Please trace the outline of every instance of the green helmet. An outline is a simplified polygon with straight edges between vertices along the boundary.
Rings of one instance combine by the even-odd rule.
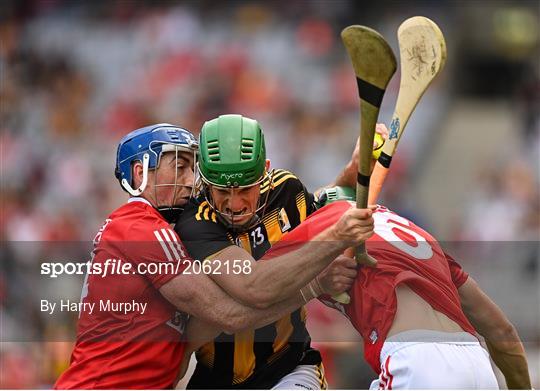
[[[320,194],[318,200],[320,207],[325,206],[333,202],[343,200],[352,201],[356,201],[356,190],[350,187],[338,186],[334,187],[328,188],[323,189]]]
[[[236,187],[251,186],[262,180],[265,174],[266,153],[263,133],[257,121],[240,115],[228,114],[206,122],[201,129],[198,167],[203,180],[209,184],[224,187]]]

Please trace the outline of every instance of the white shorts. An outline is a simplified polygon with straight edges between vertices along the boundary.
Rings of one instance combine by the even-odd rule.
[[[324,368],[322,364],[316,365],[299,365],[290,373],[282,378],[272,389],[306,390],[323,390],[327,389],[327,384],[324,373]]]
[[[499,389],[487,352],[473,335],[465,332],[449,333],[427,330],[410,330],[395,335],[388,338],[383,345],[380,356],[381,364],[381,372],[379,378],[371,383],[370,389]]]

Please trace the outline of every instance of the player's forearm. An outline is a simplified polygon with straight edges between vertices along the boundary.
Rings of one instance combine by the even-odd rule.
[[[185,275],[181,274],[162,286],[160,289],[161,294],[177,308],[206,323],[218,330],[222,330],[231,333],[238,331],[239,326],[239,321],[246,312],[253,311],[253,308],[245,306],[237,302],[227,294],[214,282],[204,274]],[[194,340],[193,333],[188,337]]]
[[[328,229],[309,242],[296,244],[297,249],[284,255],[273,258],[269,261],[261,261],[257,262],[252,259],[244,259],[250,263],[250,272],[237,274],[231,273],[209,275],[213,280],[226,292],[239,302],[253,308],[266,309],[272,305],[280,302],[298,293],[305,286],[337,256],[346,248],[345,242],[336,240],[331,229]],[[235,246],[231,246],[215,256],[223,260],[242,259],[244,251]]]
[[[514,328],[512,326],[512,330],[508,330],[504,335],[499,335],[490,339],[486,337],[486,343],[492,359],[496,365],[504,375],[508,389],[531,389],[531,382],[528,370],[527,362],[524,349]]]
[[[357,168],[352,161],[346,165],[342,171],[338,174],[333,183],[326,187],[340,186],[349,187],[355,188],[356,184]]]
[[[335,239],[328,229],[296,250],[281,256],[274,258],[269,262],[260,262],[256,264],[256,272],[251,275],[250,286],[256,293],[259,299],[257,307],[262,308],[276,302],[281,301],[297,293],[319,274],[328,264],[347,248],[347,243]]]
[[[505,377],[509,388],[531,388],[530,378],[524,349],[518,334],[515,328],[500,308],[484,293],[470,276],[465,283],[458,290],[460,296],[462,308],[468,319],[480,335],[484,337],[493,360]]]
[[[264,309],[256,309],[249,307],[243,307],[240,313],[236,311],[237,329],[241,330],[254,329],[265,326],[278,320],[287,314],[291,313],[305,304],[305,302],[301,295],[298,293],[282,301],[274,304]],[[305,297],[308,301],[315,297],[311,295]]]
[[[210,328],[205,329],[204,334],[209,338],[216,329],[232,334],[244,329],[257,328],[273,322],[302,305],[303,301],[299,293],[292,297],[263,310],[250,307],[236,301],[228,295],[216,284],[205,275],[182,275],[175,278],[163,286],[160,290],[164,297],[179,309],[195,317],[208,324],[214,331]],[[188,337],[199,343],[201,338],[194,338],[193,334]]]
[[[260,328],[276,321],[285,315],[294,311],[306,303],[300,293],[284,301],[274,304],[265,309],[257,309],[234,302],[222,303],[223,316],[226,316],[229,320],[229,325],[227,331],[221,327],[207,323],[197,318],[190,320],[190,326],[187,331],[187,349],[193,352],[205,343],[211,341],[222,332],[233,333],[243,330]],[[307,301],[315,297],[306,293],[305,296]]]
[[[307,242],[304,235],[299,235],[297,241],[286,241],[277,245],[278,249],[273,254],[267,255],[272,260],[255,262],[251,258],[249,274],[210,275],[227,293],[244,303],[257,308],[266,308],[272,304],[282,301],[296,293],[307,284],[341,253],[348,247],[352,247],[367,240],[373,233],[374,221],[372,215],[372,209],[363,209],[349,208],[341,216],[338,221]],[[225,260],[236,259],[241,259],[246,256],[251,256],[237,246],[230,246],[216,255]],[[279,253],[286,254],[279,257]]]

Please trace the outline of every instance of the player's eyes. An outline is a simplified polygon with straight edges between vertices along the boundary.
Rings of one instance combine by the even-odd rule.
[[[226,189],[216,189],[216,193],[221,196],[228,196],[230,193],[230,191]]]
[[[181,160],[179,162],[178,160],[177,167],[180,168],[186,168],[191,166],[188,162]]]
[[[243,195],[247,195],[251,193],[255,187],[256,186],[251,186],[249,187],[240,189],[238,193],[239,194]]]

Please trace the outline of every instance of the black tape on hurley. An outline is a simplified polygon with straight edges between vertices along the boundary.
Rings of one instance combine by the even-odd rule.
[[[381,152],[380,157],[379,155],[378,161],[383,167],[388,168],[389,168],[390,165],[393,157],[383,152]]]
[[[357,176],[357,181],[360,185],[365,187],[369,187],[370,181],[370,176],[367,176],[360,173],[358,173]]]
[[[365,101],[378,108],[380,107],[385,92],[386,91],[368,82],[357,77],[357,82],[359,94],[361,99]]]

